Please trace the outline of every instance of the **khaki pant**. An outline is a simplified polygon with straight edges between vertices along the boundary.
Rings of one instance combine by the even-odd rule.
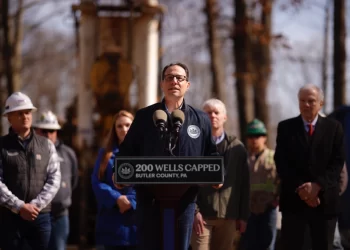
[[[241,248],[241,235],[240,231],[236,230],[234,235],[233,246],[233,250],[240,250]]]
[[[233,250],[234,235],[236,231],[236,225],[234,220],[216,219],[213,220],[209,219],[205,219],[206,223],[203,234],[198,235],[193,230],[191,242],[192,250]]]

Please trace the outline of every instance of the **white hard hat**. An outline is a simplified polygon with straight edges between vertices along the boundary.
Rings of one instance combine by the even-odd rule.
[[[31,109],[29,110],[35,111],[37,108],[33,106],[32,102],[28,96],[20,92],[15,92],[9,96],[6,101],[5,107],[5,111],[3,112],[3,116],[6,116],[8,113],[21,110],[26,110]]]
[[[36,128],[44,129],[57,130],[61,129],[61,127],[59,124],[56,116],[52,111],[48,110],[47,111],[43,111],[40,115],[39,119],[33,124],[33,127]]]

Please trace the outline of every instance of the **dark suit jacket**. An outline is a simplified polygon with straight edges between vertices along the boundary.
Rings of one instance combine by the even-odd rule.
[[[340,206],[339,193],[339,180],[341,170],[344,164],[345,156],[343,138],[343,131],[340,123],[332,119],[326,118],[319,116],[312,137],[307,135],[301,116],[300,116],[280,122],[278,125],[277,142],[275,154],[275,161],[278,174],[281,180],[280,211],[296,214],[306,214],[310,212],[326,215],[335,215],[339,213]],[[317,208],[312,208],[302,201],[296,191],[297,187],[306,182],[316,182],[322,187],[319,196],[321,203]]]

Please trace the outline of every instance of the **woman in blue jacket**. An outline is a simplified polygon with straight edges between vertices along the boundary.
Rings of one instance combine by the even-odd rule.
[[[92,186],[98,205],[98,212],[96,220],[96,244],[105,246],[105,250],[127,250],[136,249],[136,222],[135,218],[136,200],[136,194],[134,188],[130,186],[120,186],[114,185],[112,178],[113,172],[114,159],[118,151],[118,147],[124,139],[127,132],[133,120],[133,114],[123,110],[116,114],[113,120],[114,125],[110,130],[107,138],[105,147],[100,150],[97,158],[92,176]]]

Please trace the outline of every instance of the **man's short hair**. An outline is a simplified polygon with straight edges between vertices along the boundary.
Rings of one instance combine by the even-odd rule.
[[[184,64],[180,62],[174,62],[176,63],[171,63],[167,65],[163,68],[162,75],[162,79],[163,81],[165,77],[164,73],[165,75],[165,72],[169,67],[174,66],[179,66],[183,68],[185,70],[186,74],[187,82],[189,79],[189,72],[188,67]]]
[[[227,113],[225,104],[220,100],[215,98],[211,98],[213,99],[209,99],[204,102],[202,106],[202,110],[203,109],[207,108],[205,107],[216,108],[220,110],[226,115]]]
[[[322,89],[316,85],[314,84],[308,83],[310,84],[307,84],[301,87],[298,92],[298,98],[300,98],[300,95],[301,91],[306,90],[316,90],[316,91],[318,94],[319,99],[323,102],[324,100],[324,93]]]

